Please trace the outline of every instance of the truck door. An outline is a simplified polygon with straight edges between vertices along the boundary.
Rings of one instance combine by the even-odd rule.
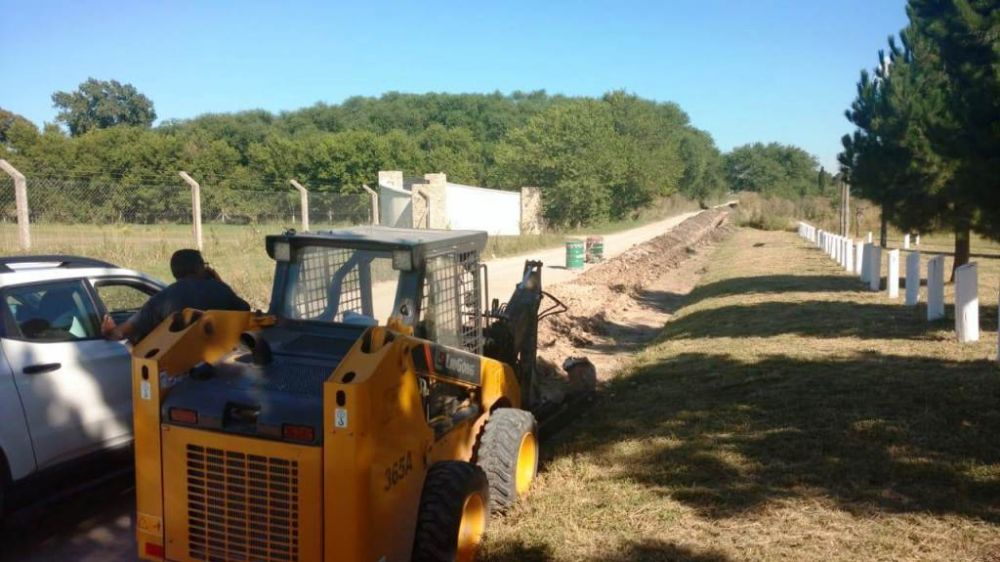
[[[23,405],[38,467],[43,468],[91,452],[125,443],[131,438],[130,418],[126,413],[130,403],[130,357],[124,343],[104,340],[100,335],[98,310],[84,280],[68,280],[11,287],[2,291],[6,329],[0,344],[13,372],[14,381]]]

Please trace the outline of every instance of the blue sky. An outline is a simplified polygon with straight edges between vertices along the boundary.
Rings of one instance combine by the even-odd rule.
[[[696,126],[710,132],[723,150],[758,140],[796,144],[817,155],[827,168],[834,168],[840,136],[850,129],[842,113],[852,99],[859,69],[874,66],[879,48],[905,24],[904,0],[680,0],[656,2],[313,2],[68,1],[0,0],[0,105],[40,124],[55,119],[50,97],[55,90],[70,90],[89,77],[130,82],[153,100],[160,119],[191,117],[202,113],[261,108],[275,111],[296,109],[320,101],[336,103],[352,95],[377,95],[386,91],[503,92],[540,89],[570,95],[596,95],[622,88],[648,98],[679,103]]]

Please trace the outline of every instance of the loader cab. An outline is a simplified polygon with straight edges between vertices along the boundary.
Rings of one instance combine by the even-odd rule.
[[[415,336],[480,354],[483,348],[483,268],[479,256],[486,243],[485,232],[404,229],[369,226],[338,230],[304,233],[288,232],[266,238],[267,252],[277,263],[269,313],[288,323],[331,324],[360,333],[371,326],[388,324],[390,318],[412,328]]]

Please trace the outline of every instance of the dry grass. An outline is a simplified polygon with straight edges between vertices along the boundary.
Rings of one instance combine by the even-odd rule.
[[[790,233],[742,230],[717,251],[705,277],[664,330],[660,341],[642,354],[630,371],[607,385],[597,406],[549,445],[544,469],[528,501],[492,525],[485,560],[712,561],[994,560],[1000,553],[1000,373],[995,361],[997,259],[988,264],[982,283],[984,341],[968,346],[955,343],[950,321],[928,324],[917,311],[889,301],[882,293],[866,293],[854,276],[843,274],[831,260]]]

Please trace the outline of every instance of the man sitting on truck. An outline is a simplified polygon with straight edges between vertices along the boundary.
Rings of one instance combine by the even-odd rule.
[[[200,252],[193,249],[180,249],[173,254],[170,261],[171,272],[177,281],[149,299],[139,311],[128,320],[117,326],[109,316],[105,316],[101,327],[102,333],[107,339],[118,340],[127,338],[133,343],[140,341],[165,319],[184,309],[250,311],[250,305],[235,293],[204,260]]]

